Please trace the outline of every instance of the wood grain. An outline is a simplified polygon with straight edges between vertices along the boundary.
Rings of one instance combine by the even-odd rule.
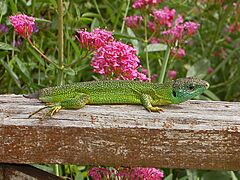
[[[51,118],[43,120],[38,119],[47,111],[43,111],[28,119],[27,116],[45,105],[36,100],[24,98],[20,95],[0,95],[0,162],[5,163],[48,163],[92,165],[121,166],[139,166],[158,167],[179,168],[233,170],[240,170],[240,102],[234,102],[190,101],[177,105],[165,106],[163,113],[149,113],[142,106],[124,105],[115,105],[87,106],[79,110],[62,110]]]

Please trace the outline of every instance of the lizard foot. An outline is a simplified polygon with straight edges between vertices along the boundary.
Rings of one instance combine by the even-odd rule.
[[[62,106],[58,105],[54,105],[54,106],[46,106],[42,108],[41,108],[38,110],[34,112],[28,116],[28,119],[31,118],[31,117],[44,109],[49,108],[50,107],[51,109],[46,113],[44,115],[41,119],[46,119],[47,116],[50,116],[51,117],[61,109],[62,109]]]
[[[150,107],[146,109],[150,112],[160,112],[158,113],[165,111],[161,108],[156,106],[157,107]]]
[[[61,109],[62,109],[62,106],[58,105],[54,106],[50,109],[52,110],[48,110],[50,111],[47,113],[47,115],[51,115],[49,116],[51,117]]]

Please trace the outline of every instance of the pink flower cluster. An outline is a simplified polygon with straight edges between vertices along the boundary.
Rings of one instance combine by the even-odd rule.
[[[115,41],[113,37],[111,32],[101,29],[96,29],[92,32],[88,32],[83,30],[79,30],[75,36],[78,41],[80,42],[80,46],[94,52],[94,55],[91,62],[91,66],[93,67],[93,71],[100,74],[105,76],[105,77],[118,80],[119,79],[128,80],[132,80],[136,79],[141,80],[148,80],[145,74],[138,72],[138,68],[140,68],[140,61],[136,54],[136,50],[132,47],[121,42]]]
[[[165,30],[163,30],[161,34],[164,36],[164,40],[167,44],[172,43],[174,44],[177,41],[181,41],[185,35],[189,37],[196,33],[200,25],[198,23],[192,22],[187,22],[183,23],[183,19],[181,15],[178,15],[175,22],[174,23],[174,18],[176,11],[175,9],[170,10],[168,9],[170,8],[166,7],[162,10],[158,10],[153,13],[154,17],[154,22],[157,24],[161,25],[166,26]]]
[[[128,27],[136,29],[137,28],[141,27],[143,19],[142,16],[129,16],[125,18],[125,22]]]
[[[92,177],[94,180],[98,180],[111,177],[119,179],[134,179],[153,180],[162,180],[162,179],[164,176],[163,172],[155,168],[150,168],[136,167],[134,168],[125,168],[121,170],[117,171],[118,170],[112,171],[107,170],[109,169],[103,168],[91,168],[89,171],[88,175]]]
[[[182,48],[180,48],[176,49],[178,48],[173,48],[171,52],[174,57],[175,55],[176,59],[180,59],[186,56],[186,53],[184,49]]]
[[[185,30],[186,29],[188,36],[190,36],[196,33],[200,25],[200,24],[193,22],[185,22],[184,25]]]
[[[157,10],[153,12],[154,19],[155,23],[158,23],[159,25],[168,26],[166,27],[171,27],[175,16],[176,11],[175,9],[171,9],[171,11],[168,7],[164,7],[164,9]]]
[[[158,43],[162,40],[163,41],[170,46],[173,47],[172,51],[172,55],[173,55],[178,59],[182,58],[182,57],[186,56],[185,50],[182,48],[177,49],[175,46],[176,44],[180,44],[184,42],[187,38],[192,36],[197,32],[200,25],[198,23],[189,21],[185,22],[184,21],[181,15],[176,16],[176,10],[174,9],[170,9],[167,7],[163,7],[165,8],[153,11],[153,21],[149,21],[148,23],[148,27],[151,32],[155,32],[155,36],[152,36],[150,40],[149,39],[150,43]],[[161,32],[157,34],[156,32]]]
[[[105,45],[109,42],[113,41],[114,39],[112,35],[112,32],[107,31],[103,29],[95,28],[92,32],[88,32],[84,30],[79,30],[75,36],[76,39],[80,42],[80,46],[87,49],[92,51],[97,49]]]
[[[94,72],[110,77],[111,77],[113,73],[116,80],[117,79],[121,78],[124,80],[132,80],[137,78],[140,80],[147,80],[147,76],[137,71],[139,67],[140,61],[136,55],[136,50],[132,47],[121,42],[113,41],[99,48],[95,53],[91,64],[94,69]]]
[[[94,167],[90,169],[88,173],[88,176],[90,176],[95,180],[100,180],[105,177],[109,177],[110,173],[110,172],[109,170],[105,168],[100,168]]]
[[[17,14],[19,15],[9,16],[9,18],[11,23],[14,27],[15,31],[24,38],[28,37],[26,36],[31,36],[32,32],[33,32],[35,27],[36,27],[35,22],[35,18],[31,16],[28,16],[24,14]]]
[[[133,8],[138,9],[143,8],[148,5],[156,5],[163,0],[135,0],[132,6]]]

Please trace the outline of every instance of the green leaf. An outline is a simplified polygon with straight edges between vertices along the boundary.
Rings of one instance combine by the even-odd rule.
[[[136,53],[138,56],[140,48],[138,40],[130,39],[132,40],[130,40],[133,46],[137,51],[137,53]],[[127,32],[129,36],[136,37],[134,32],[130,29],[132,28],[127,28]]]
[[[100,16],[100,15],[95,13],[89,12],[82,14],[82,17],[95,17],[99,18]]]
[[[100,25],[100,23],[98,19],[96,18],[94,18],[91,25],[91,30],[92,30],[99,27]]]
[[[44,22],[51,23],[52,21],[41,18],[35,18],[35,21],[38,22]]]
[[[56,0],[50,0],[50,2],[53,6],[56,11],[57,11],[58,7],[57,2]]]
[[[231,174],[226,171],[211,171],[209,172],[204,174],[202,178],[202,180],[225,180],[229,179],[230,180],[231,178]]]
[[[198,61],[189,68],[186,76],[189,77],[197,77],[201,79],[202,79],[206,76],[208,71],[208,67],[210,67],[210,63],[208,59],[205,59]]]
[[[33,49],[31,49],[33,48],[29,46],[31,45],[27,45],[29,51],[38,61],[42,66],[46,66],[45,65],[44,61],[38,53]]]
[[[28,78],[28,80],[32,80],[31,79],[30,73],[26,65],[26,63],[24,63],[17,57],[16,56],[15,60],[19,68],[19,69],[22,73],[22,74],[26,75],[24,76]]]
[[[51,173],[53,173],[53,168],[48,166],[48,165],[32,164],[33,166],[44,171]]]
[[[16,3],[12,0],[9,0],[12,12],[15,14],[18,12]]]
[[[17,48],[12,46],[12,45],[6,43],[0,42],[0,49],[3,50],[12,50],[19,51],[19,49],[17,49]]]
[[[164,180],[172,180],[173,178],[173,174],[172,173],[170,174],[166,177],[165,176]]]
[[[7,1],[2,2],[4,1],[0,2],[0,8],[1,16],[5,15],[7,12]]]
[[[232,180],[238,180],[238,179],[235,174],[234,171],[230,171],[231,176]]]
[[[220,97],[219,99],[212,91],[208,90],[207,90],[203,93],[206,95],[212,100],[216,101],[220,101]]]
[[[89,23],[93,21],[93,19],[91,18],[81,17],[80,16],[79,21],[82,21],[82,23]]]
[[[194,170],[186,169],[187,177],[188,175],[189,179],[193,180],[197,180],[198,178],[197,174],[197,170]]]
[[[160,43],[156,43],[158,44],[151,44],[147,45],[147,48],[144,49],[144,52],[146,52],[146,49],[147,49],[148,52],[152,52],[165,51],[167,49],[167,45]]]
[[[0,58],[0,63],[1,63],[12,78],[18,87],[21,88],[21,84],[19,79],[17,75],[15,73],[11,68],[8,63],[7,63],[1,59]]]
[[[125,34],[119,33],[114,31],[113,33],[114,37],[116,37],[120,39],[121,38],[130,39],[134,39],[139,41],[144,42],[144,40],[140,38],[136,37],[133,37]]]
[[[70,68],[65,68],[64,71],[65,73],[71,76],[75,76],[77,74],[75,72],[72,68],[68,67]]]

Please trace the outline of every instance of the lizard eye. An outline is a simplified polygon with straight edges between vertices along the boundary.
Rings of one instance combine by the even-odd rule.
[[[190,84],[188,88],[190,88],[188,89],[192,91],[193,89],[194,91],[195,86],[191,84],[191,86]]]
[[[174,90],[173,89],[172,93],[175,98],[176,96],[176,91]]]

